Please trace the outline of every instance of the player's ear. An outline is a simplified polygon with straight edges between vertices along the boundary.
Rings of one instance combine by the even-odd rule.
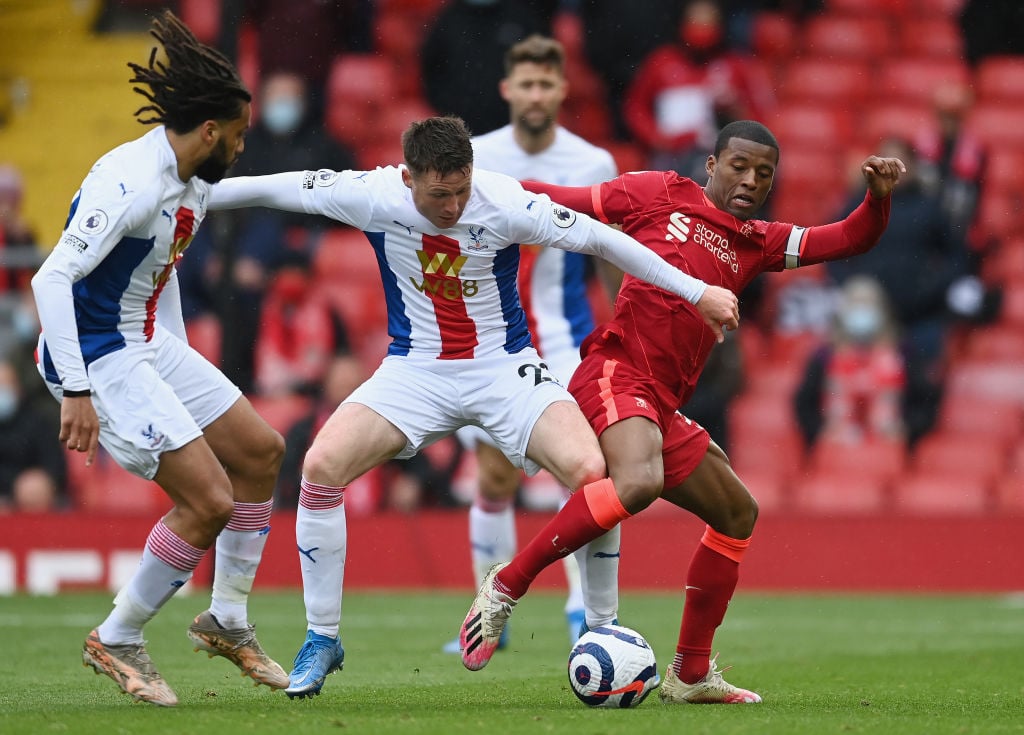
[[[204,144],[212,146],[216,143],[221,132],[219,123],[215,120],[210,119],[203,122],[200,126],[200,136]]]
[[[499,92],[503,100],[509,101],[509,89],[510,83],[508,77],[501,79],[499,83]]]
[[[407,188],[412,189],[412,177],[407,167],[402,167],[401,172],[402,182]]]
[[[706,171],[709,177],[713,177],[715,167],[716,163],[715,155],[709,155],[706,162]]]

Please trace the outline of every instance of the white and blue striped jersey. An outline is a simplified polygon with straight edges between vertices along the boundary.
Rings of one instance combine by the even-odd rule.
[[[520,242],[594,254],[643,279],[667,284],[663,287],[696,301],[703,294],[704,284],[671,267],[635,240],[589,217],[551,202],[547,196],[528,193],[514,178],[481,169],[473,169],[471,194],[458,224],[440,231],[414,207],[411,191],[403,184],[400,167],[388,167],[369,171],[310,171],[226,179],[212,188],[210,209],[264,206],[323,215],[363,230],[377,256],[387,305],[390,354],[435,359],[473,358],[497,352],[515,353],[532,343],[517,290]]]
[[[595,326],[593,314],[587,293],[585,256],[552,248],[535,248],[523,252],[519,282],[520,294],[536,347],[542,356],[552,359],[568,352],[567,363],[579,362],[578,347]],[[617,168],[612,155],[562,127],[556,127],[554,142],[544,151],[533,153],[523,150],[515,140],[513,126],[509,124],[492,132],[474,137],[472,141],[475,165],[511,176],[519,180],[534,180],[565,186],[587,186],[609,180],[617,176]]]
[[[163,126],[156,127],[142,137],[111,150],[94,164],[74,197],[62,236],[32,281],[42,328],[38,357],[47,379],[71,391],[89,388],[87,369],[92,362],[131,343],[150,342],[158,325],[171,329],[178,337],[185,339],[175,266],[192,239],[206,212],[211,185],[194,176],[186,183],[178,177],[177,160]]]

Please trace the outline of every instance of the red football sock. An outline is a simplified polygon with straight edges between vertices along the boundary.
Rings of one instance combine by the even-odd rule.
[[[728,605],[737,584],[739,564],[750,541],[730,538],[708,527],[691,561],[687,576],[684,609],[673,667],[682,682],[693,683],[703,679],[708,670],[714,634],[724,618]]]
[[[522,597],[538,574],[550,564],[568,555],[590,541],[600,536],[630,515],[623,506],[610,479],[606,478],[587,485],[571,495],[568,501],[556,515],[512,560],[495,578],[499,589],[515,598]]]

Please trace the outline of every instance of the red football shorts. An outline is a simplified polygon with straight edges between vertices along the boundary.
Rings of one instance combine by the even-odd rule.
[[[568,387],[578,402],[583,413],[598,436],[611,425],[627,418],[642,416],[657,424],[663,435],[663,457],[666,488],[677,487],[692,473],[706,454],[711,438],[703,427],[678,413],[674,396],[650,376],[626,364],[593,354],[586,357],[576,370]]]

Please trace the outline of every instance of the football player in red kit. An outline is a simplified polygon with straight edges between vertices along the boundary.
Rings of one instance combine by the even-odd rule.
[[[737,583],[739,565],[750,542],[757,515],[757,503],[733,471],[727,457],[702,427],[676,412],[689,399],[716,338],[691,306],[669,293],[627,275],[619,293],[612,320],[598,327],[581,346],[583,360],[569,387],[599,437],[610,477],[573,495],[556,517],[507,564],[495,566],[485,579],[462,627],[463,662],[472,671],[487,664],[512,609],[543,567],[590,542],[591,554],[605,532],[661,497],[701,518],[708,525],[687,571],[684,610],[676,652],[661,689],[662,700],[683,703],[760,703],[760,695],[725,682],[710,655],[714,632],[721,623]],[[863,203],[843,221],[812,228],[753,219],[770,192],[779,158],[778,142],[768,128],[754,121],[737,121],[724,126],[706,163],[708,181],[704,186],[670,171],[633,172],[591,187],[563,187],[527,181],[525,186],[564,205],[617,225],[686,273],[738,293],[759,274],[857,255],[874,246],[887,225],[892,191],[905,169],[900,159],[871,156],[861,166],[868,187]],[[587,620],[591,629],[612,620]]]

